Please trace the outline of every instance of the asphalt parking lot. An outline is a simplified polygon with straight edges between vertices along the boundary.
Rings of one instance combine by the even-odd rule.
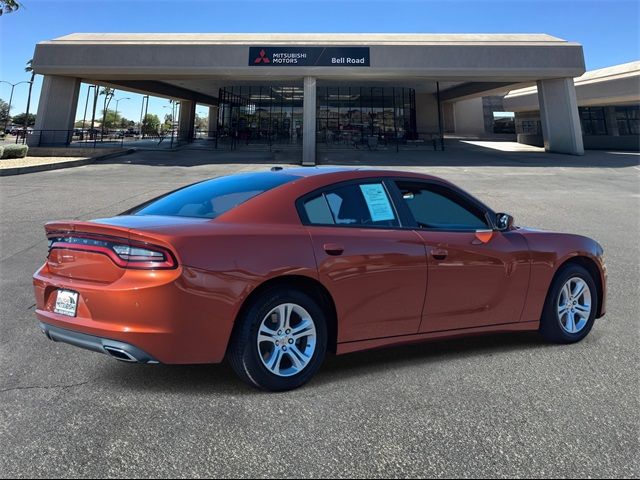
[[[208,366],[142,366],[119,363],[107,357],[49,341],[40,333],[35,319],[31,276],[44,260],[47,246],[42,225],[47,220],[66,218],[89,219],[116,214],[158,194],[196,180],[241,170],[264,169],[270,166],[257,161],[250,164],[192,162],[190,167],[181,166],[180,153],[137,153],[118,160],[76,168],[0,178],[1,249],[0,354],[0,477],[185,477],[189,476],[316,477],[636,477],[640,475],[639,435],[640,185],[639,156],[591,152],[581,157],[469,151],[447,160],[440,152],[429,153],[429,161],[407,160],[403,168],[436,174],[457,183],[499,211],[511,212],[519,224],[579,233],[594,237],[604,246],[609,270],[608,312],[583,343],[563,347],[544,343],[536,334],[498,335],[388,349],[329,358],[315,379],[301,390],[280,394],[259,393],[239,382],[227,364]]]

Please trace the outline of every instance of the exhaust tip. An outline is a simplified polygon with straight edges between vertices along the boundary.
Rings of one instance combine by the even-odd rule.
[[[41,326],[40,329],[43,335],[49,340],[55,341],[49,333],[49,331]]]
[[[118,360],[127,362],[136,363],[138,362],[138,359],[128,352],[122,349],[117,348],[109,346],[104,346],[104,350],[112,357]]]

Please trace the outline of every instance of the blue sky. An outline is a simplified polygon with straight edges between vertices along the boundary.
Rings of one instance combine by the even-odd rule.
[[[640,59],[640,2],[611,0],[556,1],[552,0],[533,1],[519,0],[498,1],[360,0],[326,1],[308,0],[274,1],[162,0],[146,1],[88,0],[21,0],[25,7],[21,11],[0,17],[0,79],[14,83],[29,78],[23,70],[25,62],[33,56],[34,45],[38,42],[75,32],[396,32],[441,33],[546,33],[583,44],[588,70]],[[138,119],[141,101],[138,95],[121,92],[117,97],[132,97],[120,102],[119,108],[127,118]],[[15,87],[12,114],[23,112],[26,105],[27,85]],[[169,110],[163,107],[168,101],[159,99],[150,103],[149,111],[162,116]],[[38,76],[34,89],[33,112],[37,107],[41,80]],[[8,102],[10,87],[0,83],[0,98]],[[84,88],[81,93],[81,105],[85,92]]]

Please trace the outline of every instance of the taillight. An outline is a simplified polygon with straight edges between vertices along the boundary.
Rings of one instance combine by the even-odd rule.
[[[114,245],[113,249],[119,257],[130,262],[143,261],[165,261],[166,259],[165,255],[161,252],[152,250],[148,248],[134,247],[130,245]]]
[[[106,255],[117,265],[123,268],[142,269],[171,269],[177,267],[176,259],[170,251],[160,246],[137,242],[132,242],[125,239],[79,234],[75,234],[71,236],[57,236],[49,237],[49,251],[56,249],[62,249],[93,252]]]

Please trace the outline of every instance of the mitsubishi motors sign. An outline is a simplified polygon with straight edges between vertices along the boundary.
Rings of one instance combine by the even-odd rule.
[[[370,67],[370,53],[368,47],[306,47],[249,47],[249,66],[275,67],[282,66],[294,67],[299,66],[305,67],[312,66],[335,67]]]

